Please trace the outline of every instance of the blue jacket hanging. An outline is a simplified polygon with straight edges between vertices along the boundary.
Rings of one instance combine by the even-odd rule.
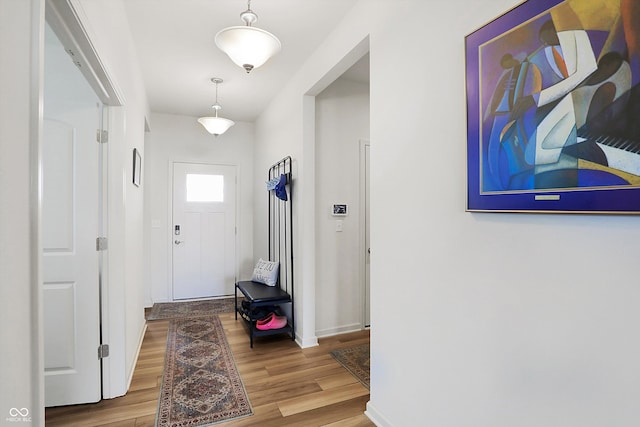
[[[267,190],[274,190],[276,197],[284,201],[288,200],[286,189],[287,179],[286,174],[281,174],[279,178],[275,177],[267,182]]]

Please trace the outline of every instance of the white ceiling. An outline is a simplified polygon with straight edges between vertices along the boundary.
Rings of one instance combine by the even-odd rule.
[[[215,100],[215,86],[209,79],[217,76],[225,81],[218,87],[218,100],[223,108],[219,115],[237,121],[253,122],[270,101],[343,18],[348,11],[359,0],[252,0],[251,9],[259,16],[255,26],[274,33],[282,43],[282,51],[261,67],[247,74],[215,46],[214,37],[219,30],[231,26],[244,25],[239,16],[247,7],[247,0],[126,0],[124,2],[152,111],[198,117],[213,114],[211,107]],[[348,78],[368,81],[368,58],[350,70]]]

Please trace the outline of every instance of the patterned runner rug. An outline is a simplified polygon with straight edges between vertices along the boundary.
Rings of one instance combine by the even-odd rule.
[[[177,319],[171,321],[169,325],[164,372],[161,388],[156,423],[156,427],[182,427],[205,426],[235,418],[252,415],[253,412],[218,316]]]
[[[234,312],[235,308],[234,304],[235,302],[233,296],[232,298],[214,299],[208,300],[159,303],[154,304],[148,316],[147,320],[159,320],[189,317],[196,317],[209,316],[213,314],[217,314]]]
[[[370,344],[364,344],[362,345],[336,350],[329,352],[332,356],[368,389],[370,388]]]

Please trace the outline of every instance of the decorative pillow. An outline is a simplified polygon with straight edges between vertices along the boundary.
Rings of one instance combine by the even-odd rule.
[[[257,282],[265,284],[269,286],[276,286],[278,279],[278,275],[279,263],[275,261],[266,261],[260,258],[256,265],[254,269],[252,279],[250,280]]]

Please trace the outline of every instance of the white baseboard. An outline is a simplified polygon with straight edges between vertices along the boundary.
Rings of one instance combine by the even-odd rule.
[[[319,345],[318,340],[316,336],[310,337],[312,338],[302,338],[300,335],[296,334],[296,342],[300,347],[304,349],[305,348],[315,347]]]
[[[338,335],[343,334],[360,331],[362,330],[360,322],[351,324],[333,328],[328,328],[320,331],[316,331],[316,337],[320,338]]]
[[[374,405],[369,401],[366,406],[366,409],[364,413],[377,427],[393,427],[391,423],[375,409]]]
[[[144,338],[147,328],[147,323],[145,322],[140,335],[137,349],[132,366],[129,373],[126,390],[129,391],[137,363],[140,353]]]

